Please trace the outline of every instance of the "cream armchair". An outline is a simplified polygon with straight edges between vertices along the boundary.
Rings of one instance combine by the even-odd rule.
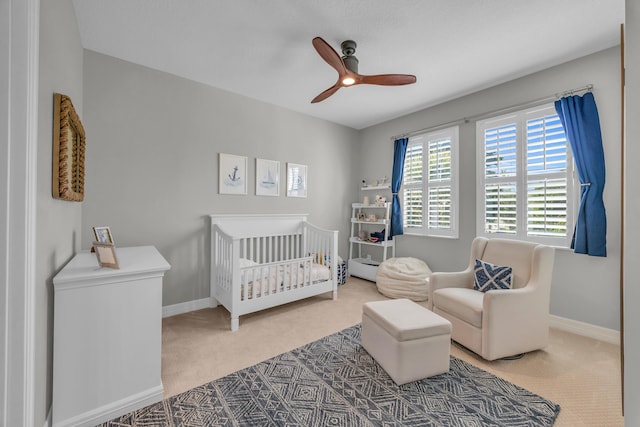
[[[466,271],[450,273],[437,272],[431,273],[430,280],[428,305],[431,310],[452,322],[452,339],[488,360],[493,360],[544,348],[548,341],[548,332],[550,289],[554,259],[554,248],[547,246],[514,240],[477,238],[472,242],[470,261]],[[512,268],[512,289],[491,290],[486,292],[474,291],[474,268],[476,259],[500,266],[508,266]]]

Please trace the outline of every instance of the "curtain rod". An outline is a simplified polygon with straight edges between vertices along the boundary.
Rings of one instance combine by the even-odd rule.
[[[539,105],[584,91],[589,92],[594,88],[593,84],[587,84],[585,86],[561,92],[555,93],[554,95],[534,100],[487,112],[475,115],[432,126],[426,128],[404,133],[391,137],[392,142],[400,138],[408,137],[427,132],[446,128],[458,124],[467,123],[502,113],[506,113],[527,107],[534,107]]]

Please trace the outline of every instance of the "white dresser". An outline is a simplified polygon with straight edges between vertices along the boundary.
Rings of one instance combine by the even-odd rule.
[[[164,273],[171,267],[154,246],[115,248],[120,269],[100,268],[95,254],[88,251],[78,253],[54,278],[54,319],[52,416],[53,426],[92,426],[163,399],[163,389],[161,377],[162,301],[162,282]]]

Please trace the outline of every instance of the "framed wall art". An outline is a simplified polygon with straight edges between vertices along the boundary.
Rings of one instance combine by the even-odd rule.
[[[256,195],[265,196],[279,196],[279,188],[280,166],[279,161],[260,159],[256,159]]]
[[[86,141],[84,129],[69,97],[65,95],[56,93],[54,99],[52,174],[52,197],[69,201],[82,201],[84,197],[85,159],[85,149]]]
[[[287,163],[287,197],[307,197],[307,166],[293,163]]]
[[[229,154],[219,153],[219,194],[228,194],[247,195],[247,157]]]

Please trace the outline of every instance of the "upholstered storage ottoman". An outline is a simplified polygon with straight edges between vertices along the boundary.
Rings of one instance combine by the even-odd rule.
[[[447,372],[449,372],[451,326],[450,322],[409,299],[382,300],[363,304],[361,344],[392,378],[399,385]]]

